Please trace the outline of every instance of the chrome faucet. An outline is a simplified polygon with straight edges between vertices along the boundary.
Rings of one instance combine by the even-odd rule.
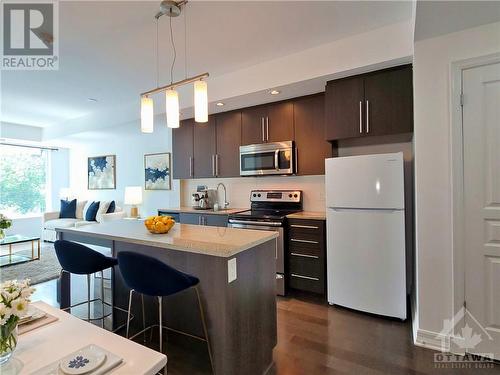
[[[219,187],[222,186],[224,190],[224,198],[223,209],[227,208],[229,206],[229,202],[227,202],[227,193],[226,186],[222,183],[218,183],[216,190],[218,195]]]

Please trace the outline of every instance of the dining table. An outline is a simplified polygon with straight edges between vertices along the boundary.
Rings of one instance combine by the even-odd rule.
[[[111,374],[144,375],[156,374],[167,365],[167,356],[109,331],[80,319],[64,311],[40,301],[32,303],[34,307],[53,317],[50,323],[33,329],[19,335],[17,347],[8,363],[0,368],[2,375],[12,374],[27,375],[40,373],[41,369],[89,345],[95,345],[108,351],[122,359],[121,363],[107,373]]]

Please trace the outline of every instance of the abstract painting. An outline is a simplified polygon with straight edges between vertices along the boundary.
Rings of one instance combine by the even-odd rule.
[[[157,153],[155,154],[148,154],[144,155],[145,181],[145,190],[171,190],[170,159],[170,153]]]
[[[88,190],[112,189],[116,189],[115,157],[115,155],[105,155],[107,156],[88,157]]]

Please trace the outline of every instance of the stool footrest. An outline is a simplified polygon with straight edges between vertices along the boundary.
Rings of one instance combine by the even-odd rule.
[[[170,331],[190,337],[204,342],[207,342],[206,338],[187,333],[188,332],[181,331],[170,327],[162,326],[162,329]],[[145,332],[154,328],[158,328],[160,326],[158,325],[150,325],[137,333],[128,338],[133,339],[141,334],[145,333]]]

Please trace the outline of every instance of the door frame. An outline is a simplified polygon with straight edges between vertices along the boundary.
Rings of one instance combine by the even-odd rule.
[[[463,133],[463,109],[461,101],[461,97],[463,88],[463,72],[466,70],[496,63],[500,63],[500,53],[495,53],[478,57],[452,62],[450,69],[450,96],[451,130],[450,136],[451,142],[450,146],[452,197],[451,207],[452,211],[452,250],[453,264],[452,273],[453,293],[452,300],[453,316],[457,316],[464,305],[465,297],[465,263],[464,230],[464,186]],[[465,350],[460,348],[455,342],[457,340],[450,340],[450,351],[454,353],[464,354]],[[454,331],[450,334],[459,339],[456,334],[461,332],[464,325],[455,324]]]

